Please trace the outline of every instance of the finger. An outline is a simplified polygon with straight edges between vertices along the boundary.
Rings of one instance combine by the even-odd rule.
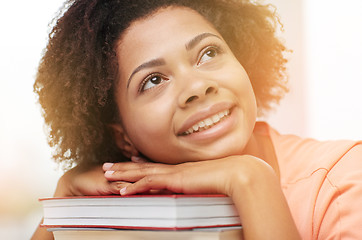
[[[111,170],[112,166],[113,168],[114,163],[104,163],[102,167],[103,169],[103,171]]]
[[[110,182],[106,181],[104,182],[100,182],[92,189],[86,189],[81,192],[82,194],[80,195],[102,195],[119,194],[119,191],[128,184],[130,183],[126,182],[119,181],[115,182]]]
[[[105,178],[109,181],[118,181],[135,182],[145,177],[146,175],[153,174],[155,171],[148,168],[142,168],[138,169],[134,169],[125,171],[116,171],[110,170],[105,172],[104,174]]]
[[[175,193],[181,193],[182,189],[177,186],[181,186],[179,184],[175,184],[177,181],[174,176],[172,181],[171,182],[169,178],[171,176],[168,174],[161,174],[159,175],[148,175],[136,182],[132,184],[130,184],[124,187],[120,190],[120,194],[123,195],[130,195],[134,194],[147,192],[153,190],[168,190]],[[172,184],[168,183],[172,182]]]
[[[104,173],[105,178],[109,181],[118,181],[135,182],[139,180],[148,175],[163,174],[168,174],[173,173],[176,171],[176,167],[174,166],[165,165],[161,164],[145,163],[139,163],[132,166],[132,167],[125,170],[108,170]],[[114,167],[110,168],[114,169]]]
[[[130,184],[131,183],[120,181],[116,181],[118,182],[110,182],[109,185],[107,193],[103,195],[112,194],[119,194],[121,189]]]
[[[145,161],[147,162],[138,163],[134,162],[128,162],[110,163],[104,163],[103,166],[103,170],[106,171],[110,170],[115,171],[122,171],[136,169],[144,168],[148,168],[156,166],[158,166],[160,167],[164,165],[166,166],[167,165],[163,164],[149,162]]]
[[[137,163],[133,162],[111,163],[104,163],[103,166],[103,170],[105,171],[109,171],[110,173],[117,172],[123,172],[127,171],[136,170],[140,171],[141,173],[150,174],[161,173],[165,173],[170,172],[171,168],[172,169],[176,167],[173,165],[169,165],[149,162],[143,158],[137,159],[139,158],[134,158],[136,162],[137,161],[147,161],[145,162],[141,162]],[[106,174],[109,176],[112,174]]]

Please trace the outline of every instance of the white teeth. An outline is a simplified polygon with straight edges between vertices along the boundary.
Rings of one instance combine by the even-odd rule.
[[[205,124],[208,126],[212,125],[213,123],[212,119],[210,118],[208,118],[204,120]]]
[[[215,115],[211,117],[211,118],[214,123],[215,123],[219,122],[220,118],[218,114]]]
[[[227,110],[223,111],[201,121],[194,125],[185,132],[184,135],[186,135],[190,134],[194,132],[200,132],[207,129],[211,127],[230,114],[230,110]]]
[[[201,128],[206,126],[205,122],[203,121],[202,121],[198,123],[199,127],[201,127]]]

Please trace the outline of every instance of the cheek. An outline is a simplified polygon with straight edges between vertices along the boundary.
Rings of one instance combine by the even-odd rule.
[[[225,84],[228,84],[227,88],[231,90],[236,98],[236,100],[239,104],[242,109],[243,109],[244,113],[245,120],[252,125],[256,118],[257,113],[257,109],[256,100],[252,85],[248,76],[246,72],[242,66],[237,62],[234,66],[227,71],[228,75]]]
[[[127,132],[131,140],[138,150],[147,155],[148,150],[147,148],[151,145],[153,149],[160,145],[162,146],[162,141],[169,139],[173,132],[172,129],[172,113],[168,107],[161,103],[157,104],[153,103],[154,104],[144,104],[140,107],[133,107],[133,109],[139,110],[127,116],[130,116],[126,124]],[[158,144],[151,144],[156,143]]]
[[[246,72],[241,65],[237,62],[233,63],[235,64],[229,64],[230,67],[224,71],[223,72],[223,76],[224,80],[219,83],[222,85],[226,88],[231,90],[235,96],[237,96],[239,100],[240,101],[246,106],[254,106],[255,104],[255,95],[249,78]]]

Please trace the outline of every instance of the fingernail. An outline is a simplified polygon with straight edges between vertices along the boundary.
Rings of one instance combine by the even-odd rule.
[[[111,175],[115,172],[113,171],[107,171],[103,174],[107,177],[113,176]]]
[[[132,156],[131,159],[132,162],[139,163],[146,163],[147,162],[144,158],[136,156]]]
[[[103,169],[106,170],[107,170],[111,169],[114,164],[112,163],[104,163],[103,165]]]
[[[120,191],[121,196],[122,195],[125,195],[126,193],[127,187],[123,187]]]
[[[131,159],[131,161],[137,163],[141,161],[141,158],[137,156],[132,156]]]

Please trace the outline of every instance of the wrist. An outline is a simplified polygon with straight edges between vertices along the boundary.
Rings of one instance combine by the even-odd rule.
[[[279,181],[278,177],[272,167],[263,160],[252,156],[245,155],[241,156],[238,156],[236,160],[233,164],[232,172],[229,179],[230,182],[228,191],[228,195],[233,198],[234,196],[237,197],[244,196],[251,193],[264,188],[269,185],[279,185]]]
[[[65,197],[72,196],[71,192],[69,188],[69,182],[66,178],[65,173],[63,176],[62,175],[58,181],[55,191],[53,195],[53,197]]]
[[[67,171],[62,175],[58,181],[55,192],[54,193],[54,197],[66,197],[73,196],[77,195],[73,185],[74,185],[75,178],[73,177],[78,175],[81,173],[81,169],[79,167],[75,167]]]

